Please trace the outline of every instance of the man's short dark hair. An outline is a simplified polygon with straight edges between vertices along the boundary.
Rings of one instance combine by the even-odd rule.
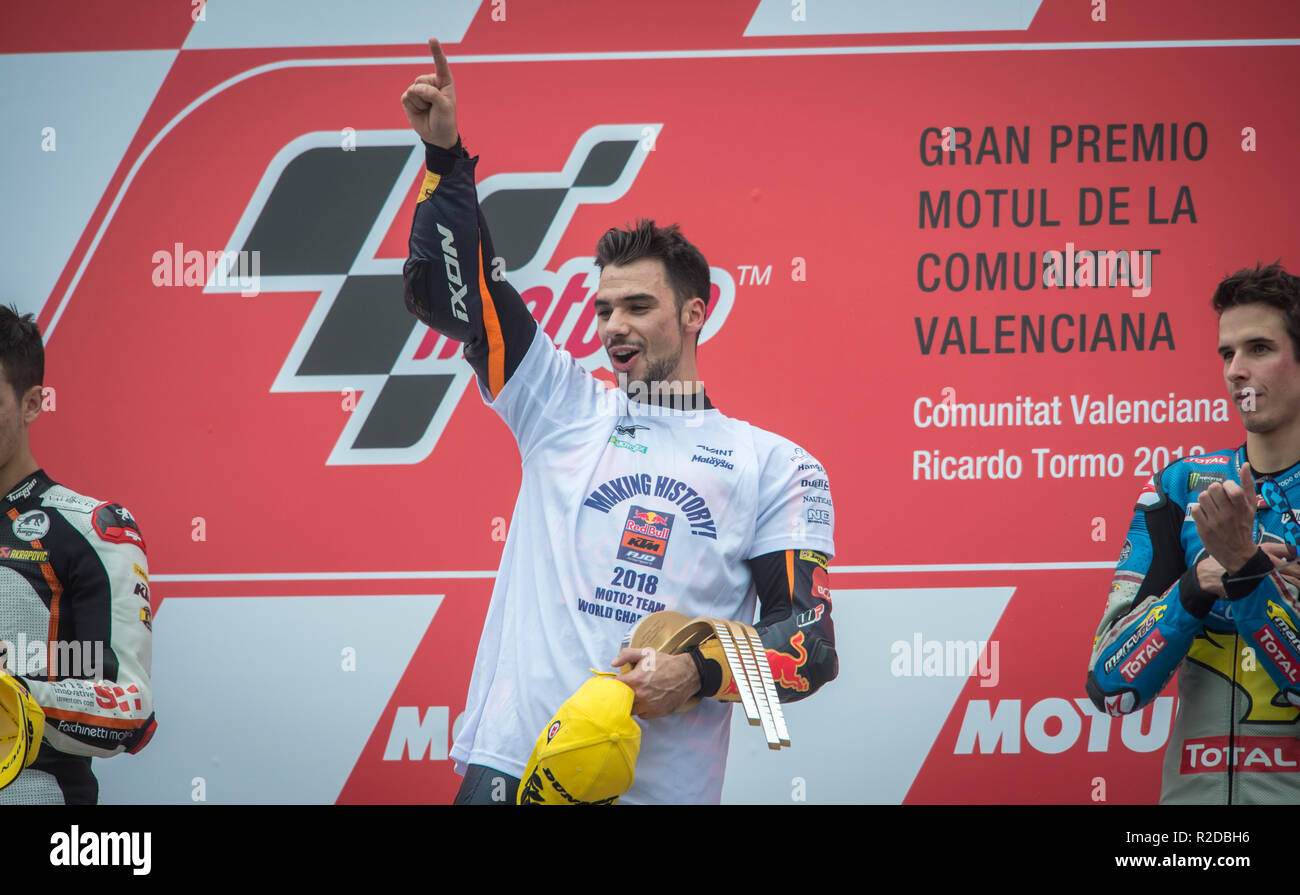
[[[597,246],[596,265],[602,270],[608,265],[623,266],[645,258],[657,258],[664,264],[668,285],[673,289],[678,315],[688,300],[694,297],[703,298],[707,310],[711,298],[709,267],[702,253],[681,234],[677,224],[657,228],[653,220],[639,219],[635,227],[623,229],[611,228],[600,239]]]
[[[13,307],[0,305],[0,357],[5,377],[19,400],[31,387],[43,385],[44,363],[44,353],[42,337],[33,314],[19,316]]]
[[[1258,303],[1266,304],[1279,310],[1283,315],[1286,329],[1292,341],[1294,357],[1300,361],[1300,277],[1287,273],[1278,261],[1267,266],[1256,265],[1254,269],[1244,268],[1226,278],[1218,285],[1211,302],[1215,311],[1220,315],[1229,308]]]

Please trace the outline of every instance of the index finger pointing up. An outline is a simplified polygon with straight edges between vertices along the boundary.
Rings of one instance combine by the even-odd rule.
[[[439,86],[444,87],[451,82],[451,76],[448,63],[439,41],[435,38],[430,38],[428,44],[435,63],[435,72],[438,76]]]

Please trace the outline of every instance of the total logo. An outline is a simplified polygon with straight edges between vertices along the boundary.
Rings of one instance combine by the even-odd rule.
[[[1254,637],[1262,649],[1273,661],[1276,666],[1293,686],[1300,682],[1300,659],[1285,646],[1271,628],[1267,625],[1254,632]]]
[[[1186,739],[1179,774],[1224,773],[1229,767],[1238,772],[1275,773],[1297,773],[1300,769],[1300,742],[1293,736],[1237,736],[1231,744],[1227,736]]]
[[[1167,644],[1158,630],[1153,630],[1147,638],[1135,650],[1130,659],[1120,667],[1121,674],[1126,681],[1131,682],[1138,677],[1151,660],[1160,653]]]
[[[337,130],[309,133],[288,143],[270,162],[227,244],[236,252],[260,252],[261,265],[258,301],[277,300],[267,293],[304,292],[320,295],[270,387],[272,393],[327,392],[355,395],[355,404],[326,460],[327,465],[415,464],[428,458],[472,379],[471,367],[459,356],[462,347],[424,326],[404,307],[401,258],[378,257],[380,244],[392,229],[411,226],[411,189],[424,175],[424,149],[412,131],[356,131],[354,151],[339,152]],[[595,370],[609,363],[597,333],[593,299],[600,278],[593,257],[554,258],[555,251],[580,206],[616,202],[629,194],[662,124],[596,125],[578,136],[561,171],[504,173],[483,179],[476,188],[498,257],[481,259],[483,277],[507,281],[518,291],[546,335],[586,369]],[[710,313],[698,341],[705,342],[721,328],[734,302],[735,284],[725,268],[712,267]],[[372,194],[325,206],[307,199],[320,183],[348,183]],[[206,293],[238,292],[240,285],[219,282],[214,272],[204,289]],[[631,207],[619,210],[612,223],[637,217]],[[458,258],[472,247],[457,247]],[[599,232],[586,241],[594,248]]]

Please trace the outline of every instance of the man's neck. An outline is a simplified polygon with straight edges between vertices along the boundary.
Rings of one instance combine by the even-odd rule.
[[[1246,449],[1252,469],[1258,472],[1269,473],[1279,472],[1300,463],[1300,432],[1281,432],[1276,430],[1268,433],[1247,432]]]
[[[22,480],[40,468],[29,450],[24,449],[19,451],[6,463],[0,467],[0,496],[10,493]]]
[[[689,388],[687,383],[653,383],[648,385],[642,381],[630,382],[624,392],[633,403],[675,408],[682,410],[695,410],[712,409],[712,404],[701,383],[695,383],[696,388]]]
[[[701,398],[704,391],[704,383],[698,379],[698,374],[693,364],[685,368],[679,368],[669,379],[647,383],[639,380],[629,381],[625,374],[616,374],[619,387],[634,401],[657,404],[671,404],[681,402],[679,397],[675,401],[675,396],[699,394]]]

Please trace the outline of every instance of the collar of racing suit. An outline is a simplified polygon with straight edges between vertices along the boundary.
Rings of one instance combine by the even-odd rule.
[[[1300,483],[1300,460],[1293,464],[1278,471],[1270,472],[1256,469],[1252,464],[1252,470],[1256,478],[1263,480],[1273,480],[1277,486],[1285,491]],[[1238,469],[1243,462],[1250,462],[1244,443],[1237,450],[1236,465]]]
[[[45,472],[42,468],[22,478],[0,501],[0,515],[11,507],[22,502],[34,494],[40,494],[56,484]]]

